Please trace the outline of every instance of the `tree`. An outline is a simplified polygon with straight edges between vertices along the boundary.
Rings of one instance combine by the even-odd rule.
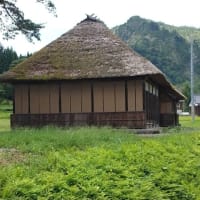
[[[20,33],[24,34],[28,40],[32,42],[34,38],[35,39],[40,40],[40,30],[45,27],[43,26],[45,25],[35,23],[31,20],[24,17],[24,13],[16,6],[16,1],[18,0],[0,0],[0,30],[2,33],[4,37],[4,39],[13,39]],[[51,0],[36,0],[37,3],[41,3],[46,7],[48,11],[52,13],[56,16],[56,11],[55,6],[52,2]]]
[[[0,73],[4,73],[3,72],[8,70],[9,68],[9,67],[13,61],[18,59],[17,53],[11,48],[3,48],[1,45],[0,48]]]
[[[17,54],[12,48],[4,48],[4,47],[0,45],[0,74],[15,66],[21,62],[23,62],[26,58],[32,56],[28,52],[26,56],[21,56],[20,54],[19,58]],[[0,103],[3,100],[11,100],[13,97],[13,89],[12,85],[8,84],[6,84],[0,83]]]

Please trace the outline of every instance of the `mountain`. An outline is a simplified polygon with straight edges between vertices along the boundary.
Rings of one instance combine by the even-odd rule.
[[[155,22],[151,20],[144,19],[138,16],[132,16],[127,22],[123,24],[113,28],[113,32],[129,45],[129,46],[140,54],[148,59],[167,75],[168,79],[173,83],[177,85],[182,85],[190,80],[190,36],[192,36],[194,40],[194,51],[195,57],[194,62],[195,70],[195,74],[197,81],[200,74],[200,57],[198,54],[200,51],[200,29],[189,27],[178,27],[172,26],[159,22]],[[199,87],[196,86],[196,90],[200,91]],[[200,82],[196,85],[200,86]]]
[[[189,42],[190,42],[192,38],[194,40],[196,41],[200,41],[200,29],[199,29],[192,27],[182,26],[178,27],[170,25],[165,24],[160,22],[159,25],[165,29],[169,30],[171,32],[175,31],[177,32],[184,38]]]

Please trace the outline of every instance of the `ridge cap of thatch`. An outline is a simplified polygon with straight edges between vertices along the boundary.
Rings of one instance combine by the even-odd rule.
[[[95,22],[104,24],[105,23],[101,20],[93,13],[94,14],[88,15],[90,14],[86,14],[86,18],[77,24],[77,25],[87,21]]]

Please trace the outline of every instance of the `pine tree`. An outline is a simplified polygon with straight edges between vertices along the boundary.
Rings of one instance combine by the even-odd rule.
[[[13,61],[18,59],[17,53],[11,48],[7,48],[5,50],[1,45],[0,47],[0,73],[4,73],[3,72],[8,70],[9,68],[9,67]]]
[[[24,17],[24,13],[16,6],[16,1],[18,0],[0,0],[0,30],[2,33],[4,37],[4,39],[14,39],[17,34],[21,33],[25,35],[30,42],[34,39],[40,40],[40,31],[44,26],[41,24],[34,23],[33,21]],[[47,8],[49,12],[53,13],[56,17],[55,8],[55,7],[51,0],[36,0],[36,2],[41,3]]]

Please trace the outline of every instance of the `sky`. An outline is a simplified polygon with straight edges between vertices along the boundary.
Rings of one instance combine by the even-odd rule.
[[[26,18],[31,18],[35,22],[44,24],[45,28],[41,32],[41,41],[36,40],[32,44],[22,35],[17,36],[14,40],[5,41],[0,36],[0,42],[5,47],[11,47],[19,54],[25,55],[27,52],[32,53],[40,49],[66,32],[74,27],[78,23],[87,17],[85,14],[91,14],[93,13],[99,18],[110,28],[124,23],[132,16],[138,15],[143,18],[150,19],[155,21],[177,26],[191,26],[200,28],[200,0],[122,0],[71,0],[51,0],[54,2],[57,9],[57,13],[58,17],[56,18],[45,9],[43,5],[35,2],[35,0],[18,0],[17,4],[24,12]]]

